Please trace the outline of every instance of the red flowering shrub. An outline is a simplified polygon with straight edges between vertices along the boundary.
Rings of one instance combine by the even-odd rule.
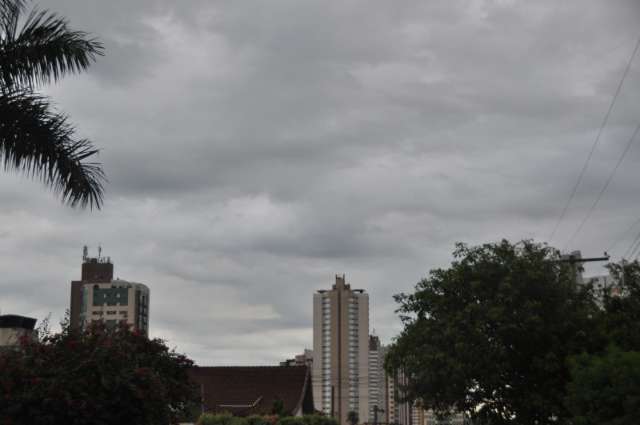
[[[77,425],[102,424],[131,424],[150,425],[176,423],[197,401],[197,391],[188,380],[187,371],[193,364],[191,360],[171,350],[160,339],[149,339],[141,334],[132,332],[124,325],[111,330],[97,322],[84,332],[67,329],[58,334],[46,335],[40,340],[22,339],[20,349],[0,352],[0,424],[30,425],[59,424]]]

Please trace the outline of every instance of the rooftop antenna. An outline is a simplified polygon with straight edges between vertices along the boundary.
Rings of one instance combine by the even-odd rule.
[[[84,245],[83,248],[83,262],[87,262],[86,261],[88,257],[88,249],[87,245]]]

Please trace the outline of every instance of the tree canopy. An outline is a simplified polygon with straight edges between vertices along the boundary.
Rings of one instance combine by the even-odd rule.
[[[454,260],[449,268],[432,270],[427,278],[417,284],[415,293],[397,295],[403,330],[390,349],[386,362],[387,368],[404,370],[409,379],[406,389],[408,399],[418,399],[438,414],[445,415],[452,410],[465,411],[484,423],[552,424],[568,417],[569,413],[565,406],[566,386],[570,378],[567,359],[584,351],[593,351],[603,342],[596,325],[599,315],[599,309],[589,285],[578,285],[574,268],[560,260],[558,251],[547,246],[527,241],[515,244],[503,242],[474,247],[458,244],[453,254]]]
[[[169,349],[161,339],[150,339],[138,332],[133,332],[125,325],[111,329],[100,323],[94,323],[85,331],[74,331],[65,326],[61,333],[45,335],[42,339],[22,339],[19,349],[0,352],[0,424],[51,425],[55,424],[86,425],[92,424],[115,425],[125,424],[148,425],[176,423],[179,417],[187,415],[198,399],[197,389],[188,381],[187,370],[193,363],[188,358]]]
[[[572,425],[636,425],[640,416],[640,351],[624,352],[612,346],[606,353],[599,355],[582,354],[571,359],[570,365],[571,375],[571,380],[568,386],[567,405],[572,414]]]

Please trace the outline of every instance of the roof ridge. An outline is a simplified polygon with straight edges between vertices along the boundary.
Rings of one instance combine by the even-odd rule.
[[[303,365],[283,366],[275,365],[267,365],[263,366],[259,365],[241,366],[229,366],[225,365],[221,366],[206,366],[194,365],[195,368],[221,368],[219,369],[226,368],[230,369],[233,368],[252,368],[256,369],[260,368],[283,369],[305,368],[308,366]]]

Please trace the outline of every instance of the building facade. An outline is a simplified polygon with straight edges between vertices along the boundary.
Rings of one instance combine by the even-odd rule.
[[[0,315],[0,349],[15,347],[20,343],[20,339],[25,337],[29,338],[33,338],[35,334],[34,327],[35,329],[36,319],[17,315]]]
[[[386,374],[384,370],[384,364],[385,350],[377,336],[369,335],[369,350],[368,355],[369,359],[368,386],[368,399],[369,409],[367,422],[375,424],[385,421],[385,414],[387,406],[387,395]]]
[[[331,290],[321,290],[314,294],[313,301],[313,391],[316,408],[326,414],[337,418],[341,424],[347,424],[348,412],[357,412],[360,424],[368,419],[369,411],[368,391],[369,381],[368,377],[369,349],[369,296],[363,289],[352,289],[343,276],[336,276],[336,281]]]
[[[113,265],[108,257],[89,258],[85,247],[80,281],[71,281],[70,325],[75,328],[83,328],[93,321],[103,321],[110,326],[114,326],[118,323],[127,323],[134,329],[148,335],[149,327],[149,310],[150,292],[148,287],[144,284],[117,279],[113,280]]]
[[[602,302],[605,295],[616,297],[624,296],[622,287],[618,281],[614,277],[609,274],[606,275],[602,275],[589,277],[585,278],[586,283],[593,285],[594,293],[595,291],[596,299],[600,302]]]
[[[413,405],[405,400],[406,395],[404,389],[407,384],[406,376],[403,371],[395,371],[390,374],[386,374],[387,398],[387,406],[388,406],[386,419],[388,423],[403,425],[412,425],[412,413]]]
[[[385,374],[386,394],[387,392],[385,415],[385,421],[390,424],[397,423],[397,407],[396,402],[397,398],[395,380],[393,375]]]
[[[405,425],[467,425],[471,423],[463,413],[453,413],[445,418],[439,419],[432,410],[424,408],[422,404],[418,401],[410,402],[405,400],[406,394],[403,388],[407,383],[406,375],[401,371],[397,371],[392,374],[386,375],[387,397],[387,413],[385,417],[386,421],[390,424]]]
[[[309,349],[305,349],[303,353],[297,355],[293,358],[280,362],[280,366],[305,366],[311,369],[313,364],[313,351]]]
[[[103,321],[109,326],[114,326],[118,323],[125,323],[131,325],[135,329],[148,335],[149,299],[149,289],[143,284],[116,279],[108,283],[93,283],[83,285],[82,292],[82,301],[80,315],[80,326],[84,327],[92,321]]]

